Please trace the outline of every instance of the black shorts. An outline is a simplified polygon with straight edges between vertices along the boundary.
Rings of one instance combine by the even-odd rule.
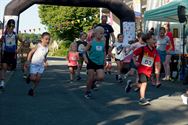
[[[73,70],[77,70],[77,66],[68,66],[69,68],[73,68]]]
[[[141,73],[140,75],[139,73],[139,81],[137,82],[141,83],[148,82],[148,76],[144,75],[146,74]]]
[[[122,61],[119,59],[115,58],[115,61]]]
[[[9,65],[15,65],[16,63],[16,53],[14,52],[7,52],[3,51],[5,52],[3,53],[1,62],[4,63],[8,64]]]
[[[97,65],[97,64],[93,62],[88,58],[87,70],[92,69],[96,70],[95,71],[99,69],[104,69],[104,65]]]

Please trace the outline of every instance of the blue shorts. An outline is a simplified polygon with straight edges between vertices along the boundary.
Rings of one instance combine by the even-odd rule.
[[[166,51],[157,50],[159,54],[161,62],[164,63],[165,61],[166,55]]]

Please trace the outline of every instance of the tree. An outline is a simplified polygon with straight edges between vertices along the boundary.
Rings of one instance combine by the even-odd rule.
[[[96,8],[90,8],[76,7],[72,7],[54,6],[44,5],[40,5],[39,8],[39,17],[41,18],[42,24],[46,25],[48,27],[48,31],[51,33],[53,38],[57,40],[60,39],[67,39],[72,41],[76,37],[78,37],[80,32],[83,31],[87,32],[91,27],[93,23],[98,23],[99,21],[99,16],[98,18],[99,12],[100,11]]]

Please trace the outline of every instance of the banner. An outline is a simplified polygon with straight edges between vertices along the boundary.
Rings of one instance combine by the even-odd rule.
[[[128,42],[132,40],[135,40],[135,22],[123,22],[123,30],[124,40],[123,41],[125,45],[128,45]]]
[[[133,0],[133,7],[135,14],[136,17],[141,17],[141,0]]]

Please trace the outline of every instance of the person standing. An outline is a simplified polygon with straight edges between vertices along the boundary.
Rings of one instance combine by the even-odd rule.
[[[166,32],[166,36],[168,36],[171,43],[172,48],[170,52],[169,50],[169,54],[168,52],[165,59],[166,73],[166,75],[164,79],[162,80],[170,80],[171,79],[170,74],[171,74],[170,71],[170,63],[172,55],[173,53],[174,55],[175,48],[174,44],[174,40],[172,32],[170,32],[170,25],[171,24],[167,23],[164,25]],[[166,51],[168,51],[170,47],[170,45],[167,45],[166,47]]]
[[[151,75],[152,71],[153,65],[155,65],[155,72],[156,76],[159,76],[160,70],[160,57],[156,49],[155,48],[155,37],[149,33],[147,33],[146,36],[147,46],[142,47],[135,50],[133,54],[133,61],[135,65],[136,65],[138,70],[139,82],[134,84],[132,84],[131,80],[128,80],[126,85],[125,90],[126,93],[130,92],[131,88],[135,88],[135,87],[140,89],[140,97],[139,104],[142,105],[147,105],[151,103],[145,98],[146,89],[147,87],[147,83]],[[137,55],[138,57],[138,61],[136,61]],[[162,84],[158,84],[157,87],[158,87]],[[159,83],[158,81],[157,83]]]
[[[172,49],[172,45],[168,36],[165,35],[166,30],[164,29],[166,28],[162,27],[160,29],[159,36],[157,38],[157,42],[156,46],[157,44],[156,48],[160,56],[161,61],[163,65],[165,73],[165,77],[161,80],[170,80],[170,78],[168,74],[168,70],[170,69],[169,64],[168,66],[165,62],[167,53],[171,53],[170,52]],[[169,44],[169,47],[167,51],[166,48],[168,46]]]
[[[44,32],[41,36],[41,41],[37,46],[37,47],[32,49],[29,53],[28,55],[27,62],[25,64],[26,69],[29,65],[30,67],[30,74],[29,81],[30,79],[33,83],[32,87],[31,88],[28,92],[29,97],[30,96],[34,96],[34,92],[36,88],[39,84],[41,77],[45,69],[45,66],[46,68],[48,64],[47,61],[48,47],[50,40],[50,34],[48,32]]]
[[[104,35],[106,39],[106,47],[105,45],[106,54],[108,54],[109,50],[108,52],[109,49],[109,47],[110,45],[109,46],[110,42],[109,44],[110,39],[110,35],[112,37],[112,41],[114,44],[115,40],[114,30],[111,25],[107,24],[107,16],[106,15],[102,15],[101,20],[103,21],[99,24],[97,25],[100,26],[104,28]]]

